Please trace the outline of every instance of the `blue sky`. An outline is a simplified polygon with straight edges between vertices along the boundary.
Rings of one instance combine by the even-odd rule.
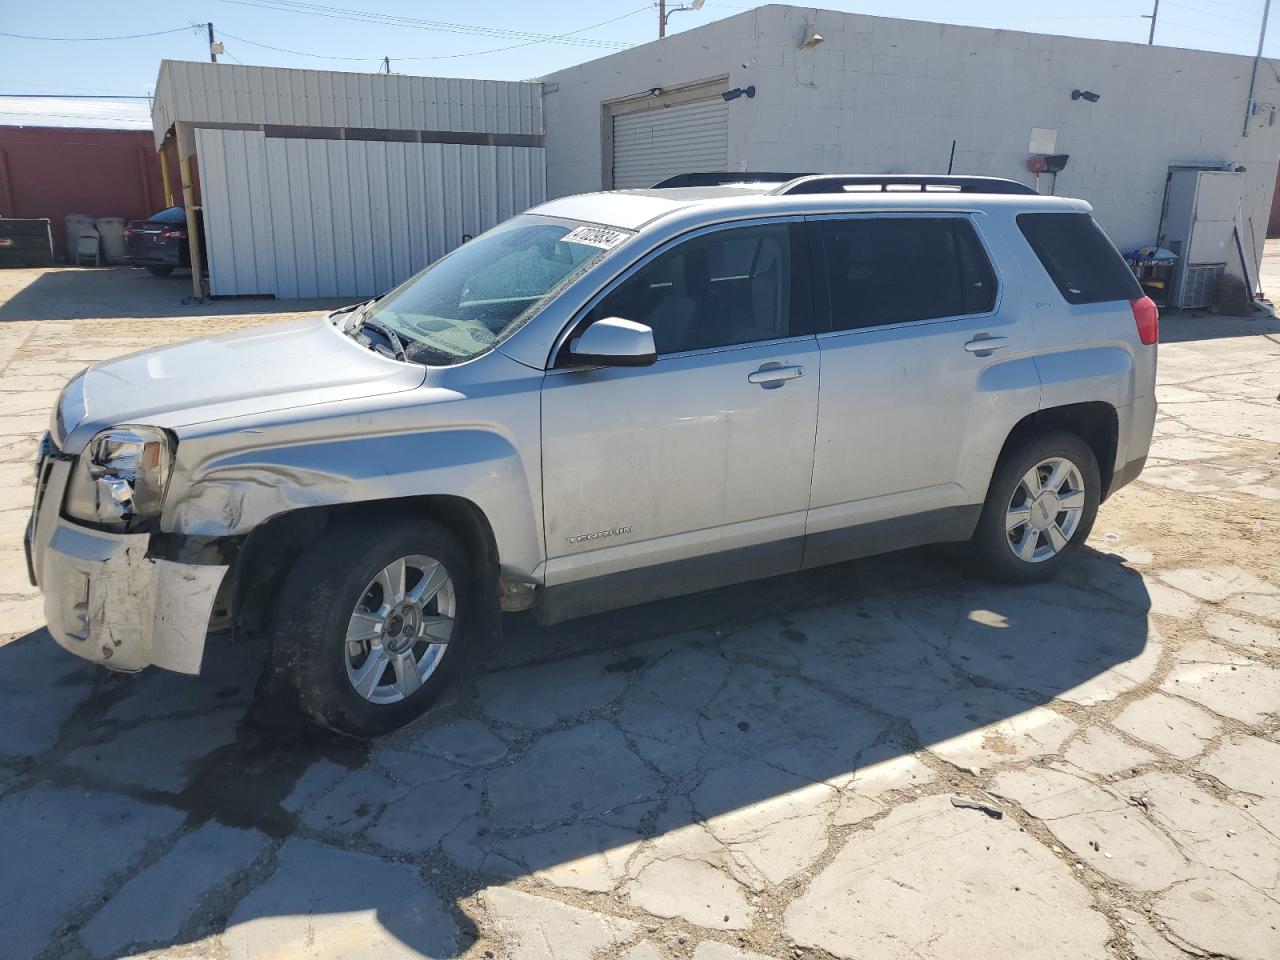
[[[198,60],[208,57],[203,29],[191,25],[212,21],[232,63],[374,72],[389,55],[395,72],[502,79],[526,79],[656,38],[657,11],[643,0],[598,0],[590,4],[536,3],[529,0],[469,0],[465,3],[403,0],[214,0],[105,2],[101,0],[0,0],[0,33],[47,37],[114,37],[167,31],[160,35],[78,42],[22,39],[0,36],[0,93],[24,95],[0,97],[0,122],[68,126],[150,126],[146,101],[75,99],[88,94],[143,95],[150,93],[161,58]],[[1022,0],[865,0],[857,2],[832,1],[825,8],[878,15],[1136,42],[1147,40],[1152,0],[1080,0],[1064,5],[1033,4]],[[1157,44],[1253,54],[1264,0],[1161,0]],[[689,29],[758,6],[745,0],[707,0],[702,10],[677,13],[670,20],[671,33]],[[1280,56],[1280,40],[1274,39],[1278,5],[1264,52]],[[61,99],[31,99],[37,93],[67,95]],[[538,39],[547,36],[565,37],[562,43]]]

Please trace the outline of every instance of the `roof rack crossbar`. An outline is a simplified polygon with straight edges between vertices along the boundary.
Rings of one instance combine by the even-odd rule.
[[[964,193],[1034,195],[1038,192],[1025,184],[1004,178],[976,176],[907,174],[832,174],[802,177],[783,184],[772,192],[777,195],[836,193],[844,192],[851,187],[879,187],[880,192],[897,192],[892,188],[918,187],[920,192],[926,192],[931,186]]]

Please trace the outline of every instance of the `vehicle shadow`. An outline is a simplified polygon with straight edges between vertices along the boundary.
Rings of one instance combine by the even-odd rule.
[[[1273,313],[1260,311],[1250,316],[1217,315],[1192,312],[1163,313],[1160,318],[1160,341],[1165,344],[1190,342],[1214,339],[1244,337],[1263,335],[1274,336],[1280,334],[1280,318]]]
[[[1145,679],[1160,651],[1148,637],[1149,600],[1141,576],[1118,557],[1086,548],[1072,570],[1052,583],[1013,589],[961,578],[952,550],[930,548],[768,580],[540,629],[522,617],[510,617],[498,648],[474,652],[467,669],[429,717],[371,745],[308,732],[265,731],[244,721],[261,656],[246,644],[211,650],[200,679],[153,673],[131,678],[106,675],[60,653],[41,631],[0,649],[1,860],[30,864],[0,880],[0,895],[24,921],[13,956],[74,948],[80,935],[92,954],[106,953],[102,918],[129,896],[119,879],[159,855],[175,834],[211,821],[280,840],[254,861],[255,883],[236,888],[238,865],[192,902],[229,902],[225,912],[148,934],[145,923],[132,931],[144,947],[186,942],[220,929],[230,956],[249,956],[287,941],[299,916],[318,923],[363,910],[377,917],[367,936],[432,957],[461,955],[476,935],[458,904],[488,886],[514,877],[627,897],[631,880],[673,849],[728,873],[747,888],[784,883],[805,865],[780,854],[798,818],[867,815],[879,790],[921,783],[931,774],[911,756],[921,749],[956,768],[978,770],[1009,760],[1058,755],[1078,727],[1065,710],[1036,709],[1054,700],[1086,705],[1111,699]],[[107,796],[135,804],[136,842],[108,852],[83,821],[83,809]],[[422,885],[407,901],[403,883],[379,883],[378,869]],[[64,837],[51,853],[27,839],[60,830]],[[93,882],[66,882],[87,869]]]
[[[184,269],[166,277],[156,277],[140,269],[120,266],[90,269],[79,268],[19,269],[0,271],[0,322],[124,318],[171,318],[300,313],[334,309],[360,298],[277,300],[271,297],[218,298],[201,303],[184,303],[192,294],[190,272]]]

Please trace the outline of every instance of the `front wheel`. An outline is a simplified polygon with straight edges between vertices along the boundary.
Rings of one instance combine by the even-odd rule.
[[[303,712],[320,725],[354,737],[372,737],[394,730],[425,712],[438,696],[460,658],[478,598],[464,550],[449,531],[430,520],[418,518],[378,521],[339,522],[307,549],[286,578],[279,601],[271,662],[277,689],[293,691]]]
[[[1014,583],[1038,582],[1054,576],[1087,538],[1093,525],[1100,500],[1101,487],[1098,464],[1090,446],[1077,435],[1063,432],[1032,439],[1005,455],[997,465],[972,543],[978,559],[987,573],[996,579]]]
[[[174,267],[170,265],[148,265],[145,269],[154,276],[163,277],[170,275],[173,271]]]

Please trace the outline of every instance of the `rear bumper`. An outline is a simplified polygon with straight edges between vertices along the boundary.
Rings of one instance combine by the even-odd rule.
[[[1154,395],[1136,399],[1132,404],[1118,410],[1119,432],[1117,443],[1115,467],[1111,482],[1107,490],[1109,496],[1138,477],[1145,466],[1153,436],[1157,407]]]
[[[137,266],[181,266],[187,263],[185,242],[173,241],[159,244],[141,243],[131,243],[127,245],[125,255],[130,264]]]
[[[136,255],[130,254],[127,261],[133,266],[143,267],[148,266],[168,266],[177,267],[182,265],[181,258],[176,255],[168,255],[158,253],[154,254]]]
[[[150,534],[117,534],[84,527],[60,517],[62,497],[71,462],[65,460],[53,460],[42,468],[41,492],[27,530],[26,544],[29,566],[44,596],[44,608],[49,631],[59,645],[78,656],[116,670],[136,671],[152,665],[187,674],[199,673],[213,604],[228,567],[179,563],[149,556]]]
[[[1113,494],[1121,488],[1136,479],[1144,468],[1147,458],[1145,455],[1117,467],[1113,475],[1111,486],[1108,491],[1108,495]]]

